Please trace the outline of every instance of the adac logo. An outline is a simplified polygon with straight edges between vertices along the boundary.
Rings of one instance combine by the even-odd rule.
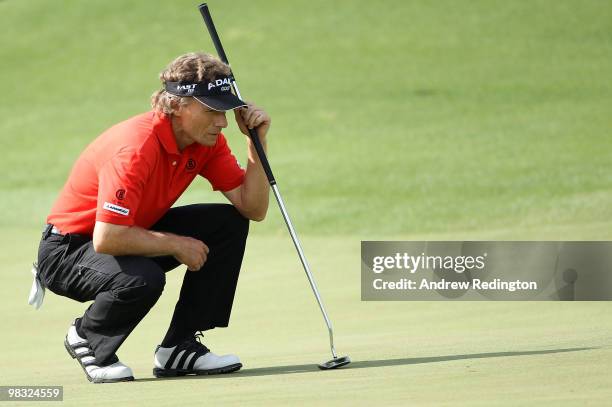
[[[125,189],[118,189],[115,195],[118,200],[123,200],[125,197],[125,193],[126,193]]]
[[[213,82],[208,83],[208,90],[210,90],[213,88],[217,87],[222,86],[221,91],[226,91],[230,90],[231,83],[230,78],[227,77],[222,79],[217,79]]]
[[[196,167],[196,162],[194,159],[190,158],[187,162],[186,165],[186,169],[189,171],[194,170]]]

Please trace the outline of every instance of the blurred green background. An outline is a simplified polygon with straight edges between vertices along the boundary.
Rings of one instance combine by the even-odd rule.
[[[605,1],[563,2],[539,1],[497,2],[491,0],[464,2],[343,1],[275,2],[211,2],[212,12],[245,97],[266,108],[274,119],[270,140],[270,158],[279,184],[299,231],[318,234],[342,234],[364,238],[373,236],[476,233],[511,238],[601,239],[610,237],[612,178],[611,164],[612,92],[611,5]],[[39,226],[78,154],[96,135],[113,124],[149,108],[149,95],[160,86],[157,75],[176,55],[195,50],[215,51],[193,2],[95,1],[27,1],[2,1],[1,72],[5,82],[1,115],[3,195],[2,227]],[[191,187],[187,200],[214,199],[206,182]],[[283,232],[282,218],[273,210],[269,220],[258,228],[267,233]],[[233,123],[227,131],[233,150],[245,160],[242,139]]]
[[[212,380],[154,381],[92,388],[60,346],[67,327],[84,306],[50,294],[44,308],[37,313],[25,306],[30,280],[27,270],[36,253],[40,228],[75,159],[89,142],[112,124],[149,109],[149,97],[160,85],[157,75],[176,56],[196,49],[215,53],[194,1],[0,0],[0,73],[4,83],[0,107],[1,193],[0,209],[3,317],[6,325],[2,341],[2,384],[66,384],[66,404],[121,402],[176,405],[176,400],[259,404],[318,403],[323,404],[520,405],[605,404],[610,396],[610,306],[606,303],[363,303],[359,297],[359,245],[361,240],[426,239],[604,240],[612,238],[612,2],[595,0],[469,1],[210,1],[211,10],[244,97],[264,107],[273,118],[268,147],[271,164],[337,330],[339,350],[354,357],[353,369],[318,374],[313,366],[327,357],[325,329],[274,201],[265,222],[253,226],[230,329],[210,334],[222,352],[237,352],[246,364],[240,374]],[[141,377],[149,377],[153,349],[168,322],[183,271],[169,274],[167,292],[123,347],[120,356]],[[223,201],[203,179],[192,185],[179,203]],[[245,163],[245,142],[233,122],[225,133],[235,154]]]

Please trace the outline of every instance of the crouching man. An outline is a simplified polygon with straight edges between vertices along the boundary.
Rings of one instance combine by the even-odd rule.
[[[65,340],[66,349],[80,364],[89,380],[96,383],[134,380],[131,369],[119,361],[116,352],[160,297],[165,284],[165,273],[183,264],[187,267],[177,303],[165,336],[155,351],[153,372],[156,377],[233,372],[243,367],[235,355],[217,356],[201,343],[202,331],[228,326],[250,220],[261,221],[268,209],[269,185],[251,140],[247,137],[248,163],[245,171],[238,164],[221,132],[228,124],[225,112],[232,109],[241,131],[248,136],[248,127],[256,130],[265,149],[270,117],[262,109],[242,101],[232,93],[229,67],[214,56],[201,53],[190,53],[174,59],[160,75],[163,88],[152,95],[152,110],[117,124],[100,135],[80,155],[47,218],[39,248],[36,285],[79,302],[94,301],[69,328]],[[197,204],[171,208],[197,175],[205,177],[215,190],[221,191],[231,204]]]

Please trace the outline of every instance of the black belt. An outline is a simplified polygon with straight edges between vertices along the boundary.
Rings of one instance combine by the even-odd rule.
[[[47,224],[44,228],[43,231],[43,235],[47,236],[50,235],[57,235],[61,236],[63,235],[58,228],[51,224]]]

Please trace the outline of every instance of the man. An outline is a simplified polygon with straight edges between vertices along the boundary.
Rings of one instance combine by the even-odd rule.
[[[91,143],[77,160],[47,219],[39,249],[35,283],[57,294],[82,302],[94,300],[82,317],[76,319],[66,334],[65,346],[70,355],[78,361],[91,382],[111,382],[134,380],[131,369],[119,361],[116,351],[161,295],[165,282],[165,273],[182,264],[188,266],[169,328],[154,356],[154,374],[158,377],[232,372],[242,368],[239,359],[233,355],[217,356],[200,343],[201,331],[228,326],[230,314],[248,232],[248,220],[263,221],[268,207],[269,185],[251,140],[247,137],[248,161],[246,170],[241,168],[232,154],[221,131],[227,126],[226,111],[233,110],[240,129],[247,136],[249,128],[255,128],[265,149],[271,119],[264,110],[242,101],[232,93],[229,67],[214,56],[201,53],[190,53],[174,59],[160,75],[163,88],[152,95],[152,110],[111,127]],[[170,208],[198,174],[204,177],[229,200],[231,204],[201,204]],[[38,306],[42,300],[35,292],[30,300]]]

